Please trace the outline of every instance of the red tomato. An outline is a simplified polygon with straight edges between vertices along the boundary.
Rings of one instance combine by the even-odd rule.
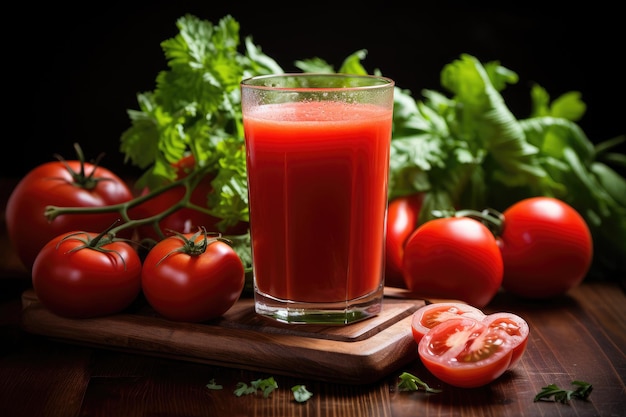
[[[49,162],[35,168],[22,178],[10,195],[6,210],[6,222],[9,238],[23,264],[30,270],[38,253],[46,243],[62,233],[80,230],[103,232],[121,216],[116,212],[89,214],[67,214],[59,216],[49,223],[44,214],[45,207],[49,205],[64,207],[99,207],[127,202],[133,198],[132,191],[122,179],[107,169],[88,163],[84,163],[84,172],[81,168],[81,160],[65,161],[70,170],[61,161]],[[122,237],[130,237],[130,233],[126,235],[122,233]]]
[[[447,320],[430,329],[419,342],[418,351],[421,361],[428,370],[439,379],[453,386],[471,388],[483,386],[493,381],[502,375],[510,366],[513,354],[513,346],[509,334],[496,327],[491,327],[482,321],[467,317],[460,317]]]
[[[506,333],[512,351],[511,360],[508,369],[512,368],[519,361],[526,349],[529,333],[529,327],[526,321],[522,318],[512,313],[504,312],[498,312],[486,315],[481,310],[463,303],[453,302],[441,302],[427,305],[419,309],[413,314],[411,326],[413,337],[418,344],[426,334],[438,325],[449,320],[466,317],[480,321],[489,327]]]
[[[225,230],[218,230],[217,224],[221,219],[191,208],[182,208],[163,218],[158,225],[164,236],[171,235],[172,231],[180,233],[192,233],[200,227],[203,227],[209,231],[220,232],[229,235],[239,235],[247,233],[248,226],[247,222],[241,222]],[[184,196],[185,188],[181,186],[166,191],[131,210],[131,217],[135,219],[147,218],[163,212],[176,203]],[[193,204],[203,207],[207,207],[207,195],[213,191],[210,178],[206,178],[193,189],[190,200]],[[186,156],[173,166],[177,169],[178,179],[184,178],[193,167],[194,161],[193,156]],[[157,241],[161,240],[161,236],[157,232],[152,225],[145,225],[138,228],[138,234],[140,239],[148,238]],[[145,189],[142,193],[146,194],[150,191]]]
[[[430,304],[420,308],[413,314],[411,326],[413,337],[418,344],[423,336],[432,328],[439,324],[452,318],[465,317],[470,317],[481,321],[486,315],[479,309],[470,305],[458,302],[443,302]]]
[[[582,282],[591,266],[593,254],[593,245],[591,233],[584,219],[576,210],[561,200],[548,197],[535,197],[519,201],[503,212],[504,225],[499,242],[504,264],[504,272],[502,286],[508,292],[523,297],[536,299],[553,297],[561,295]]]
[[[385,285],[400,288],[406,288],[402,271],[402,266],[405,242],[411,234],[416,230],[423,199],[423,193],[400,197],[390,200],[388,207],[386,236]]]
[[[204,233],[187,234],[170,236],[157,243],[150,251],[144,261],[142,273],[142,288],[147,300],[154,310],[166,318],[174,321],[200,322],[219,317],[232,307],[242,293],[245,281],[244,267],[240,258],[228,244],[215,238],[207,237]]]
[[[493,233],[483,224],[473,219],[465,217],[449,217],[430,220],[420,226],[407,240],[403,262],[404,279],[408,289],[414,294],[426,298],[435,298],[459,300],[479,308],[486,306],[494,297],[502,284],[503,266],[501,253]]]
[[[204,227],[208,230],[218,232],[216,224],[220,219],[194,209],[188,208],[182,208],[163,218],[159,223],[159,227],[165,236],[171,235],[173,231],[180,233],[192,233],[200,227]],[[179,201],[185,193],[185,189],[181,186],[166,191],[160,194],[131,210],[131,217],[135,219],[143,219],[161,213]],[[201,206],[206,207],[207,194],[212,188],[210,184],[200,183],[192,192],[191,202]],[[145,225],[138,228],[139,239],[149,238],[157,241],[162,240],[160,236],[154,229],[152,225]],[[145,189],[144,193],[149,192]]]
[[[100,241],[101,246],[97,248],[90,247],[88,243],[98,234],[83,232],[70,232],[58,236],[46,244],[35,259],[32,271],[33,288],[42,305],[57,315],[72,318],[86,318],[103,316],[119,312],[130,306],[140,293],[141,277],[141,260],[131,245],[123,241]]]

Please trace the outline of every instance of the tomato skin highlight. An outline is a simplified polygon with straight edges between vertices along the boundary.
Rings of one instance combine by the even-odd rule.
[[[108,169],[88,163],[84,163],[85,171],[87,175],[95,170],[93,177],[102,179],[93,190],[88,190],[77,186],[71,174],[60,160],[42,164],[36,167],[20,180],[12,192],[7,202],[6,215],[6,222],[9,238],[21,261],[27,269],[31,270],[38,253],[50,240],[63,233],[78,230],[98,232],[104,231],[120,217],[118,213],[76,214],[68,214],[62,215],[49,222],[44,214],[45,207],[49,205],[64,207],[99,207],[127,202],[133,198],[132,191],[124,181]],[[72,160],[66,162],[73,171],[80,172],[80,161]],[[130,237],[130,230],[128,234],[122,233],[121,237]]]
[[[386,236],[385,251],[386,249],[385,270],[385,285],[400,288],[407,288],[403,276],[402,268],[405,244],[409,236],[416,230],[418,223],[419,215],[424,197],[422,193],[394,198],[389,202],[388,206]]]
[[[463,388],[473,388],[487,385],[501,376],[509,367],[513,353],[510,343],[503,333],[487,326],[485,323],[469,317],[450,318],[431,329],[420,341],[418,345],[418,353],[423,364],[432,374],[444,382],[450,385]]]
[[[420,308],[413,313],[411,326],[412,334],[417,344],[428,331],[437,325],[452,318],[465,317],[469,317],[481,320],[487,316],[479,309],[470,305],[458,302],[442,302],[438,303],[429,304]]]
[[[551,197],[533,197],[515,203],[503,212],[504,226],[499,243],[504,263],[503,288],[510,293],[524,298],[537,299],[551,298],[562,295],[583,281],[591,266],[593,255],[593,245],[591,233],[584,219],[575,209],[562,201]]]
[[[174,321],[197,322],[207,321],[219,317],[231,308],[240,297],[244,287],[245,279],[244,267],[238,255],[228,244],[220,241],[214,241],[208,244],[206,251],[200,255],[191,255],[181,252],[175,252],[184,244],[178,236],[171,236],[162,240],[153,247],[145,258],[141,278],[142,287],[145,297],[154,310],[166,318]],[[188,238],[192,238],[193,233],[183,234]],[[204,237],[198,236],[195,241]]]
[[[42,305],[59,316],[71,318],[88,318],[99,317],[117,313],[130,306],[140,293],[141,287],[141,260],[130,244],[119,240],[103,246],[108,252],[101,252],[88,248],[82,248],[73,252],[70,251],[84,244],[75,238],[67,238],[72,232],[57,236],[46,244],[35,259],[32,271],[33,288]],[[95,233],[78,232],[77,237],[87,236],[96,237]]]
[[[503,273],[503,261],[498,244],[492,232],[484,225],[473,219],[465,217],[448,217],[430,220],[420,226],[407,240],[403,262],[404,280],[409,291],[416,295],[427,298],[436,298],[460,300],[478,308],[486,306],[493,298],[501,286]]]

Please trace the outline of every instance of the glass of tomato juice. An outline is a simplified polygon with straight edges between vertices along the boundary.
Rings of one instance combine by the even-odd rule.
[[[254,286],[255,310],[258,314],[284,323],[350,324],[379,314],[382,309],[384,282],[384,242],[390,146],[392,127],[394,81],[385,77],[361,75],[299,73],[259,76],[243,80],[241,84],[241,101],[245,136]]]

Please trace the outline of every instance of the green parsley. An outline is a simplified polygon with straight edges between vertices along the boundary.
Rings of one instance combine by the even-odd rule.
[[[542,387],[542,390],[535,396],[534,401],[535,402],[543,400],[546,401],[554,401],[562,403],[566,403],[573,398],[579,398],[577,399],[587,400],[593,389],[592,385],[583,381],[576,380],[571,383],[577,387],[573,390],[560,389],[556,384],[552,384]]]
[[[234,394],[239,397],[243,395],[247,395],[251,394],[256,393],[256,388],[247,384],[243,382],[238,382],[235,389]]]
[[[312,393],[307,390],[305,385],[296,385],[291,388],[295,401],[299,402],[300,403],[305,402],[310,399],[313,395]]]
[[[399,377],[400,381],[397,386],[400,391],[418,391],[420,388],[430,393],[439,393],[443,390],[432,388],[429,386],[419,378],[408,372],[403,372]]]
[[[211,379],[207,385],[206,386],[208,389],[213,390],[220,390],[224,387],[221,385],[216,383],[215,379]]]
[[[260,379],[253,381],[248,385],[243,382],[238,382],[235,389],[234,394],[238,396],[253,394],[260,390],[263,392],[263,397],[266,398],[276,389],[278,389],[278,385],[273,377],[271,377],[264,379]]]

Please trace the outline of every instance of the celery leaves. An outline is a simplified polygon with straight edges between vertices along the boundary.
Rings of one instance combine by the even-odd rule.
[[[501,93],[507,85],[518,82],[517,75],[496,62],[482,63],[475,57],[465,54],[443,68],[440,81],[448,94],[427,90],[422,92],[424,99],[413,104],[408,95],[396,100],[394,114],[402,117],[394,118],[390,171],[390,197],[426,191],[420,222],[433,218],[433,210],[447,210],[458,207],[481,210],[487,207],[502,211],[518,200],[537,195],[554,196],[570,204],[585,218],[593,235],[596,271],[603,269],[611,275],[624,270],[623,258],[626,253],[626,180],[611,167],[626,167],[626,156],[609,150],[626,140],[623,136],[595,146],[576,123],[587,109],[578,92],[569,92],[551,101],[547,92],[536,84],[530,93],[533,106],[528,119],[517,119],[508,108]]]
[[[483,63],[470,54],[463,54],[442,69],[440,79],[444,91],[424,90],[420,101],[409,91],[396,86],[390,159],[389,198],[420,192],[425,193],[419,222],[434,218],[434,213],[460,208],[482,210],[486,208],[502,211],[518,200],[537,195],[557,197],[570,204],[582,214],[593,233],[595,262],[613,275],[625,270],[623,260],[626,254],[626,180],[612,168],[626,168],[626,155],[609,151],[625,140],[625,136],[594,145],[576,123],[587,109],[578,92],[569,92],[553,100],[540,85],[533,86],[530,93],[532,105],[527,119],[518,119],[507,106],[502,94],[507,86],[518,82],[518,74],[495,61]],[[198,176],[210,175],[215,192],[206,198],[208,211],[222,220],[223,227],[248,219],[246,167],[239,87],[241,80],[251,76],[283,72],[280,66],[248,37],[240,52],[239,25],[231,16],[225,16],[216,25],[187,14],[175,22],[181,33],[161,43],[169,68],[157,74],[155,91],[137,94],[138,109],[127,111],[132,125],[122,134],[120,148],[127,161],[144,170],[137,186],[154,188],[175,180],[176,172],[172,164],[188,154],[193,154]],[[368,52],[363,49],[348,56],[336,72],[368,74],[361,62]],[[319,57],[294,62],[303,72],[335,72],[335,68]],[[239,252],[249,261],[249,239],[243,239]]]

